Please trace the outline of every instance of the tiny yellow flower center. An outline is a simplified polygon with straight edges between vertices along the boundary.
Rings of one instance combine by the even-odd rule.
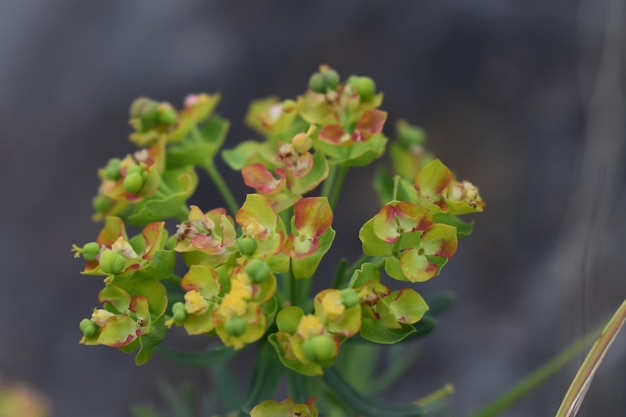
[[[208,306],[208,302],[195,290],[190,290],[184,295],[185,301],[185,310],[190,314],[198,314],[202,313],[207,310]]]
[[[345,307],[341,299],[341,291],[333,291],[325,294],[321,301],[322,307],[324,312],[330,320],[335,320],[342,316],[345,310]]]
[[[248,278],[246,274],[239,273],[231,283],[231,289],[229,293],[225,295],[220,306],[219,311],[220,315],[223,319],[228,320],[235,316],[241,317],[245,314],[247,307],[247,300],[251,298],[252,292],[250,287],[247,283]]]
[[[127,259],[138,259],[139,255],[135,252],[130,243],[125,240],[121,235],[112,245],[111,249],[114,251],[118,251]]]
[[[298,325],[297,334],[301,336],[305,339],[308,339],[314,335],[318,335],[322,333],[324,329],[324,327],[319,319],[316,315],[309,314],[302,317]]]

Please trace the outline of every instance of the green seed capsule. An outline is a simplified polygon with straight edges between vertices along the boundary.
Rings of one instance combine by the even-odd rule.
[[[333,360],[336,354],[337,348],[334,340],[329,335],[316,335],[305,341],[302,346],[305,357],[311,362],[323,364],[327,363]]]
[[[238,239],[236,244],[239,251],[241,255],[247,256],[251,256],[256,250],[257,246],[257,242],[253,239],[249,237],[243,237]]]
[[[99,253],[100,251],[100,245],[96,242],[91,242],[84,245],[81,253],[84,259],[88,261],[94,261]]]
[[[129,110],[129,114],[131,118],[141,118],[144,113],[152,106],[153,106],[154,100],[150,99],[146,97],[139,97],[132,102]]]
[[[341,297],[342,303],[346,306],[344,307],[350,308],[360,303],[360,299],[357,293],[354,289],[348,288],[341,291]]]
[[[123,184],[123,188],[128,192],[132,194],[136,194],[140,191],[143,186],[145,182],[143,177],[141,173],[131,173],[124,179]]]
[[[176,302],[172,307],[173,319],[174,317],[175,322],[180,323],[181,323],[186,319],[188,315],[185,309],[184,303],[180,302]]]
[[[123,271],[126,265],[126,260],[119,252],[111,250],[105,250],[100,254],[99,263],[100,268],[104,273],[111,274],[118,274]]]
[[[425,142],[426,138],[425,132],[420,128],[416,126],[413,126],[405,122],[401,123],[398,123],[398,135],[399,133],[398,141],[403,145],[409,147],[415,145],[421,145]]]
[[[247,325],[246,321],[242,318],[238,317],[234,317],[225,323],[224,326],[225,331],[231,336],[238,337],[245,333],[246,329],[247,329]]]
[[[167,240],[165,244],[165,248],[169,250],[173,250],[176,246],[178,242],[176,237],[175,235],[171,235]]]
[[[159,122],[163,124],[167,124],[171,125],[176,123],[178,119],[178,115],[175,109],[168,103],[162,103],[158,105],[158,114]]]
[[[310,77],[309,82],[309,88],[313,91],[319,93],[325,93],[326,86],[326,82],[324,78],[321,73],[315,73]]]
[[[92,201],[92,205],[94,210],[98,213],[106,213],[111,207],[113,203],[113,201],[106,197],[101,195],[97,195]]]
[[[340,81],[340,77],[336,70],[330,69],[328,69],[328,70],[322,73],[326,86],[327,87],[334,90],[338,85]]]
[[[376,85],[372,78],[366,77],[358,77],[356,84],[356,88],[359,92],[360,96],[365,99],[370,98],[374,94],[376,90]]]
[[[81,321],[79,326],[81,331],[85,337],[89,338],[94,337],[98,330],[98,326],[93,323],[90,319],[85,318]]]
[[[105,177],[108,179],[116,181],[117,180],[121,177],[120,168],[121,160],[118,158],[113,158],[108,161],[108,162],[105,168]]]
[[[266,281],[269,277],[271,273],[270,267],[263,261],[259,259],[254,259],[245,267],[245,272],[249,275],[251,280],[256,283],[261,283]]]

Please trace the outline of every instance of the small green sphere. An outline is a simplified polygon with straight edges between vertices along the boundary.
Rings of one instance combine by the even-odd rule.
[[[249,275],[251,280],[256,283],[260,283],[264,282],[268,279],[271,274],[271,270],[269,266],[263,261],[259,259],[253,259],[245,268],[245,272]]]
[[[123,188],[128,192],[132,194],[136,194],[140,191],[144,184],[144,179],[141,173],[131,173],[124,179],[123,184]]]
[[[89,242],[83,246],[82,251],[81,253],[84,259],[88,261],[94,261],[99,253],[100,251],[100,245],[96,242]]]
[[[168,103],[161,103],[158,107],[158,113],[159,123],[171,125],[177,123],[178,115],[175,109]]]
[[[81,321],[79,326],[81,331],[85,337],[89,338],[94,337],[98,330],[98,326],[93,323],[90,319],[85,318]]]
[[[176,302],[172,307],[172,311],[174,320],[178,323],[182,323],[187,317],[187,313],[185,309],[184,303],[180,302]]]
[[[139,97],[132,102],[129,110],[129,114],[131,118],[141,118],[145,112],[151,108],[154,104],[154,100],[146,97]]]
[[[325,93],[326,87],[326,82],[324,78],[321,73],[315,73],[310,77],[309,82],[309,88],[313,91],[319,93]]]
[[[121,273],[124,269],[126,265],[126,260],[118,251],[108,250],[108,249],[103,251],[100,255],[99,262],[100,269],[105,273],[110,274],[117,274]]]
[[[362,98],[367,99],[374,95],[376,89],[376,85],[373,79],[369,77],[359,77],[356,83],[356,87],[359,93]]]
[[[116,181],[117,180],[121,177],[120,168],[121,160],[118,158],[113,158],[108,161],[108,162],[105,168],[105,177],[108,179]]]
[[[178,242],[178,241],[175,235],[171,235],[167,240],[165,244],[165,248],[169,250],[173,250],[176,246]]]
[[[106,197],[102,195],[97,195],[92,201],[92,206],[94,210],[98,213],[104,213],[108,211],[111,207],[113,203],[113,201]]]
[[[358,304],[359,304],[360,300],[359,296],[355,290],[351,288],[348,288],[341,291],[341,299],[346,308],[350,308]]]
[[[249,237],[243,237],[238,239],[236,244],[239,251],[241,255],[247,256],[251,256],[256,250],[257,246],[257,242],[253,239]]]
[[[334,90],[339,85],[340,79],[338,72],[332,69],[328,69],[328,70],[322,73],[324,79],[327,87]]]
[[[233,317],[223,325],[226,332],[230,335],[234,337],[238,337],[245,333],[248,325],[244,319],[239,317]]]
[[[333,360],[336,354],[337,346],[331,336],[327,335],[316,335],[305,341],[302,346],[303,351],[305,356],[309,361],[322,364],[327,363]]]

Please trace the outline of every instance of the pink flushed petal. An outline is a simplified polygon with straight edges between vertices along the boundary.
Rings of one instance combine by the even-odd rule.
[[[379,110],[373,109],[366,111],[356,125],[355,130],[363,133],[369,135],[373,135],[381,132],[384,126],[387,117],[387,113]]]
[[[314,164],[312,155],[309,151],[300,156],[294,166],[289,168],[289,172],[293,177],[298,178],[302,178],[306,176],[312,169]]]
[[[209,236],[203,235],[196,235],[191,241],[191,245],[199,249],[210,249],[220,247],[220,241],[216,240]]]
[[[296,258],[297,259],[306,257],[311,255],[316,252],[319,247],[319,242],[317,238],[313,238],[307,239],[302,240],[294,235],[289,235],[289,236],[285,243],[284,247],[283,252],[292,258]]]
[[[277,169],[275,172],[279,175],[279,179],[276,179],[262,163],[256,163],[245,167],[241,170],[244,181],[245,184],[264,194],[269,194],[280,191],[284,187],[285,183],[284,170]]]
[[[328,125],[323,127],[319,133],[319,139],[323,141],[331,144],[338,145],[347,141],[345,139],[346,133],[340,125],[331,124],[333,125]]]
[[[319,236],[323,233],[331,226],[333,219],[333,213],[328,201],[325,197],[309,197],[299,200],[294,206],[294,223],[297,230],[303,235],[307,237],[315,237]]]

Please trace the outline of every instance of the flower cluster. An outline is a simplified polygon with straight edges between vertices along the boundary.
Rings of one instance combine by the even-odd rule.
[[[375,182],[382,208],[359,231],[364,256],[351,267],[339,266],[333,284],[318,270],[334,239],[333,214],[347,170],[368,165],[384,154],[388,140],[383,131],[388,114],[379,109],[383,99],[371,78],[351,75],[344,83],[336,71],[323,65],[309,80],[309,89],[295,100],[263,99],[252,103],[245,121],[264,138],[260,141],[246,141],[220,154],[228,165],[241,173],[244,183],[253,190],[239,206],[218,172],[214,160],[223,143],[229,123],[213,113],[220,96],[203,94],[187,96],[182,109],[146,98],[137,99],[130,108],[131,141],[143,148],[123,159],[113,158],[98,172],[102,183],[94,203],[96,220],[104,220],[104,226],[95,241],[72,249],[87,261],[83,274],[103,276],[105,285],[98,297],[102,306],[81,322],[82,344],[100,344],[131,351],[140,348],[135,362],[144,364],[172,327],[183,327],[188,334],[216,336],[225,347],[237,351],[259,340],[271,345],[280,364],[303,376],[321,375],[336,362],[341,347],[353,338],[384,344],[398,343],[416,331],[414,327],[430,309],[420,294],[410,287],[392,291],[383,283],[382,270],[388,277],[411,284],[426,281],[438,275],[457,249],[459,237],[469,234],[471,227],[457,216],[482,211],[484,204],[474,184],[456,179],[445,165],[423,150],[424,132],[404,122],[398,122],[398,140],[390,146],[395,176],[380,171]],[[186,203],[197,187],[197,169],[205,169],[221,193],[228,208],[203,209]],[[253,415],[294,415],[318,415],[311,398],[305,404],[266,402],[253,409]],[[140,226],[142,231],[129,239],[126,225]],[[320,283],[324,289],[310,296],[312,282]],[[168,232],[165,221],[176,220]]]

